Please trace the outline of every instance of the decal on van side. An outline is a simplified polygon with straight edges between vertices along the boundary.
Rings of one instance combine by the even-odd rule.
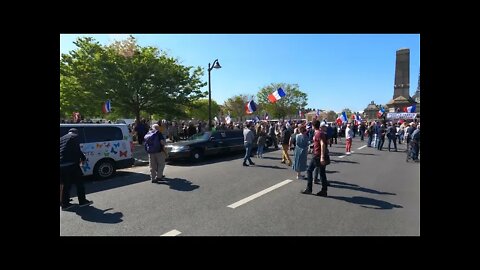
[[[87,158],[85,162],[83,162],[82,167],[83,172],[86,173],[91,170],[91,168],[89,163],[89,159]]]

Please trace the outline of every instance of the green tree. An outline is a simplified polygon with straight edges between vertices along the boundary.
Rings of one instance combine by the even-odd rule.
[[[245,106],[248,101],[251,100],[251,97],[245,94],[241,94],[228,99],[224,102],[224,108],[226,112],[227,115],[230,111],[230,116],[233,118],[239,118],[241,122],[242,120],[243,122],[243,118],[247,115],[245,111]]]
[[[259,91],[257,95],[258,103],[263,109],[263,110],[267,111],[272,118],[283,119],[290,115],[297,115],[299,109],[304,108],[307,104],[308,99],[306,93],[302,92],[297,84],[273,83],[269,85],[264,87]],[[283,89],[286,95],[278,101],[274,103],[272,103],[268,100],[268,96],[275,91],[280,87]]]
[[[119,41],[107,46],[102,46],[91,38],[79,38],[75,43],[78,49],[62,55],[60,64],[61,88],[61,112],[68,114],[72,107],[85,107],[83,114],[101,115],[101,105],[106,100],[110,98],[113,110],[120,115],[128,115],[133,113],[138,120],[142,112],[149,114],[165,115],[169,117],[175,116],[186,117],[185,108],[192,105],[194,101],[206,96],[207,92],[203,92],[199,89],[207,84],[200,80],[204,70],[200,67],[195,68],[180,65],[177,60],[169,56],[155,47],[140,47],[132,35],[127,40]]]
[[[350,123],[351,119],[352,121],[351,117],[353,113],[349,108],[346,108],[342,111],[345,111],[347,118],[347,119]]]
[[[187,109],[187,113],[189,116],[194,118],[198,120],[208,121],[209,114],[208,113],[208,99],[199,99],[201,100],[194,101],[191,106],[191,107]],[[220,111],[220,108],[218,104],[213,99],[211,102],[211,113],[212,121],[214,121],[214,117],[217,116]]]
[[[331,110],[327,112],[327,121],[330,122],[331,122],[335,121],[337,117],[337,113]]]

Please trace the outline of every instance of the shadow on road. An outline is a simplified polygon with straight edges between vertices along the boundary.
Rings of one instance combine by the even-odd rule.
[[[373,209],[383,210],[387,210],[395,208],[403,208],[403,206],[399,205],[392,204],[388,202],[371,198],[364,197],[358,196],[351,197],[333,196],[329,196],[326,198],[330,198],[344,201],[360,205],[361,207]]]
[[[199,186],[197,185],[192,185],[192,182],[185,179],[177,178],[163,178],[163,180],[156,183],[162,185],[167,185],[172,189],[180,191],[192,191],[199,188]]]
[[[396,195],[395,193],[385,192],[379,191],[372,189],[361,187],[357,185],[352,184],[338,181],[329,181],[331,185],[331,187],[344,189],[348,189],[357,191],[375,194],[382,195]]]
[[[186,166],[190,167],[195,166],[200,166],[210,164],[227,161],[237,160],[242,159],[245,155],[245,153],[231,153],[233,154],[228,153],[220,156],[208,156],[204,157],[201,161],[196,162],[188,160],[167,160],[167,164],[173,166],[177,166],[182,167]]]
[[[85,193],[89,194],[120,187],[138,183],[150,180],[150,176],[147,174],[133,172],[123,171],[118,171],[115,177],[109,179],[103,180],[97,180],[92,176],[84,176]],[[72,185],[70,193],[71,193],[71,198],[77,197],[76,186]]]
[[[103,210],[96,208],[90,205],[82,208],[78,208],[76,212],[77,216],[78,215],[84,220],[92,222],[101,223],[113,224],[122,222],[123,220],[122,219],[123,215],[121,212],[107,213],[106,212],[113,209],[114,208],[110,208]]]
[[[132,172],[122,171],[118,171],[115,177],[109,179],[97,181],[92,181],[92,178],[91,178],[85,182],[85,186],[86,194],[94,193],[102,191],[116,188],[138,183],[150,180],[150,176],[147,174]],[[72,187],[71,193],[74,198],[77,194],[75,188]]]
[[[363,153],[355,152],[354,155],[370,155],[375,156],[375,154],[369,153]]]
[[[329,173],[337,173],[340,171],[331,171],[327,170],[324,172]]]
[[[281,160],[281,158],[279,157],[263,157],[263,159],[279,160]]]
[[[280,169],[288,169],[285,167],[280,167],[276,165],[275,166],[267,165],[258,165],[258,162],[255,166],[254,164],[253,167],[261,167],[265,168]]]
[[[332,158],[331,162],[336,163],[348,163],[357,164],[359,163],[355,161],[341,160],[333,160]]]

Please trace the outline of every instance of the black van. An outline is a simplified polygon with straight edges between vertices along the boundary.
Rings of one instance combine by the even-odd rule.
[[[244,143],[243,130],[220,130],[216,131],[209,131],[198,133],[192,136],[186,141],[177,142],[172,144],[168,144],[165,148],[169,156],[167,160],[174,160],[189,159],[193,161],[199,161],[205,156],[217,156],[232,153],[237,153],[244,150]],[[256,143],[254,143],[254,148],[256,147]]]

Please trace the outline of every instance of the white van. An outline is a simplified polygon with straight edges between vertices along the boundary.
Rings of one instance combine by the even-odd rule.
[[[126,124],[81,124],[60,124],[60,137],[68,133],[69,128],[76,128],[78,132],[80,144],[80,148],[87,158],[81,167],[84,175],[93,175],[99,179],[104,179],[110,177],[115,174],[116,169],[131,167],[134,163],[134,159],[132,155],[133,151],[133,142]]]

